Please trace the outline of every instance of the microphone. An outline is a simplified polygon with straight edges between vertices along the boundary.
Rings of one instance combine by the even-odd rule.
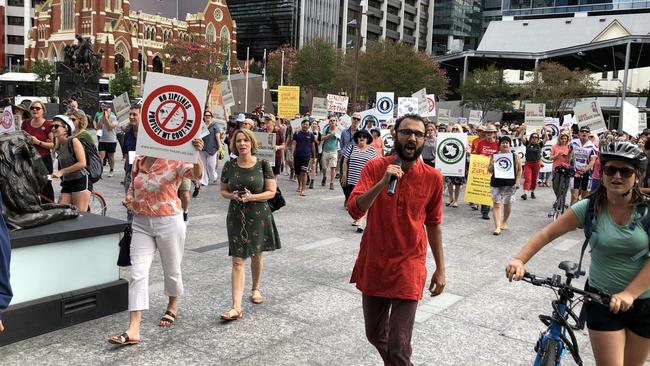
[[[396,185],[398,180],[396,176],[392,176],[389,183],[387,193],[387,195],[392,197],[395,193]],[[397,156],[394,163],[396,165],[402,166],[401,165],[402,162],[399,156]]]

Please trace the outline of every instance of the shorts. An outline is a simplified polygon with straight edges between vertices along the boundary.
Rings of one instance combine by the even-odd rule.
[[[294,171],[298,174],[303,172],[306,173],[308,172],[309,168],[310,159],[308,158],[296,157],[294,160]]]
[[[608,307],[595,302],[588,302],[584,305],[586,310],[587,318],[587,327],[592,330],[599,331],[615,331],[624,329],[628,329],[637,335],[650,340],[650,298],[640,299],[635,300],[631,309],[625,312],[620,312],[616,314],[612,313]],[[585,290],[594,292],[596,289],[590,286],[587,281],[585,286]]]
[[[117,142],[99,142],[98,147],[98,151],[104,151],[107,153],[115,153],[117,144]]]
[[[66,180],[62,181],[61,185],[62,189],[61,188],[61,193],[69,194],[87,191],[91,191],[92,190],[90,182],[87,175],[86,175],[81,178],[70,180]]]
[[[600,186],[601,182],[601,180],[599,179],[592,179],[590,185],[589,190],[591,191],[595,191]]]
[[[338,157],[338,153],[336,152],[328,153],[330,152],[323,152],[322,155],[322,168],[325,169],[331,168],[335,168],[337,167]]]
[[[275,166],[272,167],[273,174],[275,175],[279,175],[283,169],[282,168],[283,163],[280,161],[275,160]]]
[[[575,176],[573,182],[573,189],[579,189],[577,190],[587,191],[590,179],[590,174],[586,172],[581,176]]]
[[[516,190],[516,186],[506,186],[502,187],[491,187],[492,199],[494,203],[507,204],[512,204],[514,201],[514,195]]]
[[[181,183],[178,188],[179,193],[180,192],[183,192],[190,191],[191,187],[191,183],[190,179],[187,178],[183,178]]]

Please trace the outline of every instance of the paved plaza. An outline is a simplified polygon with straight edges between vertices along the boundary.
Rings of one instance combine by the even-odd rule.
[[[162,329],[157,325],[166,305],[159,258],[151,268],[151,309],[144,314],[141,345],[116,349],[106,341],[110,336],[119,334],[127,327],[128,313],[124,312],[74,326],[0,348],[0,365],[381,365],[381,358],[365,339],[360,294],[349,280],[361,238],[343,207],[343,194],[339,186],[335,192],[320,186],[320,177],[314,190],[307,190],[308,197],[298,197],[295,184],[282,174],[279,183],[288,205],[276,213],[275,218],[282,242],[282,249],[266,255],[262,292],[267,301],[255,306],[247,298],[250,291],[250,273],[248,269],[242,320],[226,323],[218,321],[218,314],[230,308],[230,259],[227,254],[226,214],[228,202],[220,196],[218,185],[210,186],[191,202],[190,215],[183,267],[185,294],[181,299],[177,325]],[[532,233],[548,223],[547,212],[553,197],[551,188],[539,188],[537,200],[515,201],[510,228],[497,237],[492,235],[493,225],[463,202],[458,208],[444,207],[442,231],[447,269],[447,285],[444,293],[436,298],[425,296],[418,308],[413,336],[413,364],[418,365],[532,365],[534,358],[533,347],[542,325],[536,317],[541,313],[550,313],[553,291],[523,283],[508,283],[504,274],[505,265]],[[583,236],[578,229],[550,244],[528,266],[530,272],[549,275],[558,272],[557,265],[562,260],[577,260]],[[108,216],[125,218],[122,206],[121,169],[116,169],[116,176],[102,180],[96,187],[109,201]],[[594,365],[586,331],[577,331],[581,352],[586,365]],[[429,253],[427,267],[430,277],[434,261]],[[575,364],[569,355],[564,364]],[[127,278],[127,270],[122,270],[122,277]]]

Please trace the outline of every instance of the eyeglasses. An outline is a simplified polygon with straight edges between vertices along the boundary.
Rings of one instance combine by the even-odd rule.
[[[625,167],[604,166],[606,167],[603,167],[603,173],[608,176],[615,176],[617,172],[618,172],[621,177],[624,178],[628,178],[635,174],[635,170],[631,168]]]
[[[205,113],[204,118],[207,117],[212,118],[212,115],[206,114]]]
[[[30,107],[30,110],[34,111],[38,111],[42,109],[41,107],[37,107],[33,106],[35,107]]]
[[[52,130],[55,130],[62,127],[62,125],[58,124],[53,124],[52,126]]]
[[[410,136],[415,135],[416,140],[423,140],[425,135],[424,132],[411,130],[409,129],[401,129],[397,131],[401,136],[410,138]]]

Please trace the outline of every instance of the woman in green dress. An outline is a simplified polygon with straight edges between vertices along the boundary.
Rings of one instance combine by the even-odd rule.
[[[244,269],[246,258],[251,257],[252,282],[252,288],[250,300],[255,304],[260,304],[264,300],[260,292],[261,273],[263,269],[263,261],[262,252],[275,250],[280,248],[280,241],[272,214],[267,201],[275,196],[276,190],[276,182],[270,163],[258,159],[255,155],[258,146],[254,134],[248,130],[238,130],[230,141],[230,151],[237,155],[236,159],[229,161],[224,165],[221,177],[221,195],[225,198],[231,200],[226,220],[229,240],[229,254],[232,258],[232,309],[220,315],[221,319],[227,321],[242,318],[242,301],[245,278]]]

